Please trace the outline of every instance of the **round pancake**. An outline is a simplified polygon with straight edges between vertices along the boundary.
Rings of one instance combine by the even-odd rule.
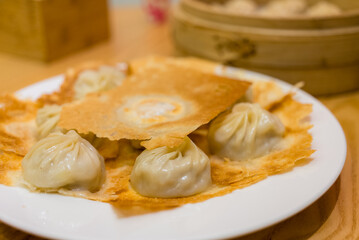
[[[293,99],[293,94],[282,94],[283,91],[277,91],[281,88],[274,83],[269,83],[271,87],[265,88],[269,84],[264,83],[252,92],[258,96],[252,100],[265,103],[271,102],[268,106],[270,112],[278,116],[286,127],[286,133],[280,144],[280,148],[262,157],[239,162],[219,158],[210,154],[208,150],[206,125],[202,125],[208,121],[201,120],[202,127],[196,131],[186,126],[187,130],[180,133],[188,132],[193,141],[205,152],[210,156],[211,164],[212,187],[203,193],[192,196],[180,198],[152,198],[141,196],[132,189],[129,181],[132,168],[137,157],[142,151],[133,148],[129,140],[120,140],[115,144],[118,149],[117,157],[105,160],[107,179],[100,191],[93,193],[86,191],[77,191],[66,189],[57,190],[60,194],[113,203],[115,207],[138,206],[150,209],[155,209],[179,206],[188,203],[196,203],[210,198],[227,194],[235,190],[248,186],[266,178],[267,176],[290,170],[309,158],[314,151],[311,147],[312,137],[309,132],[311,125],[308,117],[312,110],[312,105],[299,103]],[[159,106],[160,116],[171,119],[187,114],[187,101],[191,102],[192,98],[187,98],[183,95],[168,97],[167,91],[156,92],[154,87],[149,90],[147,95],[141,94],[131,94],[123,106],[125,106],[120,114],[125,114],[125,107],[129,107],[129,123],[133,118],[140,119],[138,124],[145,119],[144,125],[152,127],[165,120],[158,118],[158,114],[150,106]],[[27,148],[18,149],[15,143],[9,144],[0,138],[0,169],[1,173],[0,183],[11,186],[21,184],[21,159]],[[36,107],[31,103],[22,103],[15,99],[11,99],[9,104],[4,105],[1,109],[4,113],[0,115],[0,126],[13,123],[30,121],[35,117]],[[180,69],[189,69],[184,60],[178,61],[187,66]],[[147,125],[149,119],[156,123],[153,125]],[[34,126],[27,126],[29,132]],[[14,104],[22,107],[13,108]],[[209,114],[210,121],[214,116]],[[99,96],[106,96],[108,94],[100,94]],[[184,83],[178,80],[179,85]],[[136,89],[130,89],[134,93]],[[18,138],[21,144],[25,142],[21,143],[22,139]],[[142,115],[146,118],[137,117]],[[92,109],[88,108],[91,114]],[[91,105],[91,101],[86,104]],[[11,112],[17,114],[7,114]]]

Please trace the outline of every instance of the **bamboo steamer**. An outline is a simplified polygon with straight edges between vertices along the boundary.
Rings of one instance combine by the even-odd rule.
[[[106,0],[11,0],[0,1],[0,51],[14,54],[47,62],[58,59],[79,50],[105,40],[109,38],[108,15],[108,8]]]
[[[331,94],[359,89],[359,0],[331,0],[347,12],[340,15],[329,17],[306,17],[276,18],[240,15],[226,12],[218,8],[197,0],[183,0],[173,9],[172,34],[175,44],[180,52],[222,62],[222,63],[256,71],[276,77],[294,84],[301,81],[305,82],[305,90],[315,95]]]

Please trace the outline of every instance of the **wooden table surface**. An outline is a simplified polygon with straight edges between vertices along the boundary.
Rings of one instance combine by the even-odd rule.
[[[319,98],[337,117],[343,128],[347,137],[348,151],[347,159],[342,173],[334,185],[320,199],[304,210],[293,217],[276,225],[255,233],[238,239],[245,240],[270,239],[274,240],[281,239],[359,239],[359,210],[356,206],[359,202],[359,153],[358,149],[359,141],[359,91],[339,95]],[[148,21],[140,8],[122,8],[112,10],[110,16],[112,35],[110,40],[51,63],[43,63],[10,55],[0,53],[0,92],[11,92],[41,80],[64,72],[67,68],[88,60],[109,59],[127,60],[151,54],[170,55],[176,54],[174,48],[170,41],[168,24],[156,25]],[[38,237],[32,236],[0,222],[0,239],[39,239]]]

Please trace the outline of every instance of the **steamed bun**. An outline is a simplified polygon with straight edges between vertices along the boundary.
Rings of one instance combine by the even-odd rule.
[[[78,100],[84,98],[87,94],[95,92],[106,91],[121,85],[123,81],[126,76],[124,72],[119,69],[115,67],[107,66],[100,66],[98,70],[86,70],[79,74],[78,78],[75,83],[74,87],[75,99]]]
[[[210,162],[208,156],[201,150],[187,137],[186,137],[183,143],[179,146],[175,148],[161,147],[151,150],[145,150],[137,157],[130,179],[132,187],[141,195],[151,197],[160,197],[165,198],[190,196],[203,191],[207,189],[212,183],[211,179]]]
[[[231,110],[220,115],[210,124],[208,138],[211,152],[218,156],[236,161],[246,160],[262,156],[272,150],[284,134],[285,128],[278,117],[263,109],[258,104],[244,103],[238,103]]]
[[[231,0],[227,2],[226,2],[224,6],[227,11],[229,12],[241,14],[250,14],[254,12],[256,10],[257,6],[256,2],[252,0]]]
[[[99,190],[105,178],[105,170],[104,159],[90,143],[80,137],[75,131],[72,130],[65,134],[58,132],[51,133],[49,136],[36,143],[25,156],[22,162],[23,178],[32,187],[40,190],[49,191],[56,191],[61,188],[82,189],[93,191]]]
[[[342,10],[336,5],[332,3],[324,1],[320,1],[308,9],[307,8],[306,15],[311,16],[319,16],[317,17],[329,16],[338,15],[342,13]]]
[[[263,16],[278,17],[286,17],[300,14],[304,11],[305,11],[307,5],[306,0],[274,0],[272,1],[271,1],[266,5],[258,11],[258,14]]]

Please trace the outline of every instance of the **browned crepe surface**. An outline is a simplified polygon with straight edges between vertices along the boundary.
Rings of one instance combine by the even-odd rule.
[[[29,101],[21,101],[11,95],[0,96],[0,149],[4,151],[12,152],[22,156],[24,156],[32,145],[36,142],[36,136],[34,119],[36,114],[37,108],[36,104]]]
[[[259,82],[254,82],[251,87],[251,97],[253,102],[257,103],[263,108],[267,110],[283,100],[288,94],[289,93],[284,92],[280,86],[274,82],[266,81],[257,81]]]
[[[131,62],[130,67],[132,73],[144,71],[148,68],[160,68],[164,66],[172,65],[179,66],[186,68],[195,69],[199,70],[203,72],[213,74],[218,66],[225,70],[225,66],[221,65],[218,63],[207,60],[195,58],[196,57],[171,58],[159,56],[151,56],[148,57],[137,59]],[[267,110],[274,106],[276,104],[283,100],[284,96],[285,97],[292,92],[285,92],[278,84],[273,81],[254,81],[251,86],[247,96],[252,101],[259,104],[263,108]],[[233,77],[237,79],[241,79],[239,75],[239,77],[234,73]]]
[[[112,62],[94,61],[90,62],[84,63],[74,68],[70,68],[65,72],[64,76],[64,80],[59,90],[53,93],[49,94],[45,94],[37,100],[38,104],[42,106],[55,104],[60,105],[73,101],[75,94],[74,90],[74,86],[79,76],[83,71],[88,70],[95,70],[104,65],[109,66],[116,66],[120,62]],[[128,71],[128,69],[123,69],[124,73]]]
[[[22,173],[20,172],[21,166],[21,161],[23,157],[28,151],[32,145],[36,142],[36,136],[34,120],[37,109],[37,105],[29,101],[22,101],[11,95],[2,95],[0,98],[0,169],[0,184],[13,185]]]
[[[61,194],[101,201],[114,201],[115,206],[137,206],[155,209],[178,206],[183,204],[199,202],[214,197],[223,195],[255,183],[273,174],[292,169],[298,161],[309,157],[314,151],[310,149],[312,138],[308,131],[311,126],[301,121],[311,112],[311,106],[294,101],[291,96],[288,96],[271,111],[280,117],[287,129],[284,139],[281,143],[283,149],[272,152],[265,156],[250,160],[238,162],[221,159],[215,156],[211,156],[211,170],[213,185],[210,189],[203,193],[188,197],[180,198],[152,198],[144,197],[138,194],[131,188],[129,180],[131,171],[136,158],[141,151],[133,149],[129,141],[123,140],[119,142],[121,151],[116,159],[110,159],[106,160],[106,172],[107,178],[105,184],[99,192],[93,193],[85,191],[74,191],[63,189],[59,190]],[[8,185],[17,184],[12,180],[20,174],[20,167],[21,156],[10,153],[0,154],[1,166],[1,171],[5,173],[0,180],[1,183]],[[209,155],[206,137],[206,129],[204,128],[199,134],[195,133],[190,138]],[[292,115],[296,118],[293,120]]]
[[[150,149],[161,146],[167,146],[172,147],[178,145],[184,137],[202,125],[208,122],[231,105],[244,94],[250,84],[242,81],[236,81],[223,77],[216,76],[212,74],[206,74],[199,71],[171,65],[161,68],[148,68],[129,77],[122,86],[104,93],[97,94],[87,97],[84,101],[77,102],[64,106],[61,115],[59,126],[66,129],[74,129],[81,133],[93,132],[99,137],[105,137],[112,140],[129,139],[149,140],[142,143],[143,146]],[[126,113],[119,115],[119,110],[125,107],[127,103],[139,96],[153,96],[153,98],[166,98],[170,101],[181,103],[180,107],[185,113],[179,119],[160,121],[155,120],[150,124],[142,124],[142,119],[130,118],[126,119]]]
[[[129,174],[124,182],[128,183],[118,195],[117,205],[131,206],[135,205],[153,208],[177,206],[188,203],[200,202],[213,197],[224,195],[233,191],[253,184],[271,175],[292,169],[298,161],[308,158],[314,152],[311,148],[312,137],[307,131],[312,127],[307,123],[302,123],[301,120],[305,118],[311,113],[312,109],[311,105],[299,103],[293,100],[290,95],[272,110],[273,113],[280,117],[287,129],[286,133],[281,143],[281,150],[271,152],[265,156],[254,159],[239,162],[222,159],[215,156],[210,156],[213,186],[205,192],[190,197],[165,199],[163,198],[150,198],[139,195],[132,189],[129,183]],[[202,130],[201,134],[195,134],[191,136],[197,146],[201,147],[208,155],[207,137]],[[130,172],[134,162],[129,162],[125,170]],[[288,121],[293,114],[295,114],[295,119]]]
[[[276,98],[268,111],[278,116],[286,127],[286,133],[280,144],[281,150],[273,151],[262,157],[246,161],[236,162],[210,155],[213,186],[205,192],[190,197],[165,199],[144,197],[138,194],[131,188],[129,180],[131,171],[136,158],[141,151],[132,148],[129,140],[122,140],[118,142],[119,150],[117,158],[106,160],[106,181],[101,190],[95,193],[75,191],[64,189],[58,190],[61,194],[106,202],[110,201],[116,206],[137,206],[155,209],[179,206],[183,204],[200,202],[213,197],[220,196],[250,185],[264,179],[270,175],[290,170],[301,160],[309,158],[313,151],[311,147],[312,137],[308,132],[311,126],[307,119],[312,110],[312,105],[299,103],[294,100],[291,94],[284,97]],[[22,155],[26,148],[18,149],[16,141],[21,145],[25,145],[26,140],[18,136],[14,136],[17,140],[10,144],[5,144],[0,138],[0,183],[11,186],[18,185],[21,174],[21,165]],[[0,120],[0,126],[15,122],[25,122],[34,118],[36,108],[32,103],[19,101],[11,97],[6,97],[8,103],[1,109]],[[208,154],[207,137],[207,127],[203,125],[200,129],[190,135],[193,141]]]
[[[3,184],[8,186],[12,186],[16,185],[20,175],[21,175],[21,163],[23,156],[18,155],[12,152],[0,151],[0,184]]]
[[[170,65],[180,66],[186,68],[199,70],[205,73],[213,74],[215,72],[215,68],[220,65],[218,63],[202,59],[191,57],[175,58],[159,56],[152,56],[136,59],[130,62],[130,73],[135,74],[139,72],[144,71],[148,68],[165,68]]]

